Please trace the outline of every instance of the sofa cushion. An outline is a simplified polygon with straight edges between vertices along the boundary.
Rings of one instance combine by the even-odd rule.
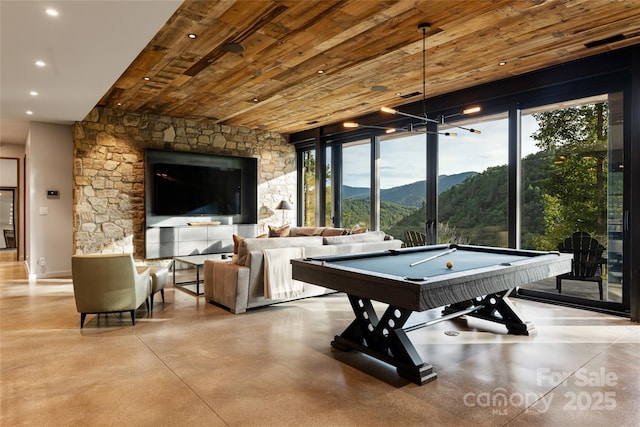
[[[236,264],[248,266],[248,254],[252,251],[260,251],[264,249],[270,249],[286,247],[297,247],[320,246],[324,244],[321,236],[301,236],[303,237],[289,238],[247,238],[240,242],[237,257]]]
[[[275,237],[288,237],[290,233],[290,227],[289,225],[285,225],[280,227],[274,227],[269,225],[268,228],[269,229],[268,233],[268,237],[272,238]]]
[[[293,227],[290,231],[290,237],[309,236],[317,236],[322,235],[322,233],[325,229],[325,227]]]
[[[255,251],[259,251],[265,249],[270,249],[288,247],[323,246],[323,241],[321,236],[302,236],[295,238],[279,238],[257,239],[256,238],[246,239],[240,246],[239,251],[240,255],[244,247],[248,252]]]
[[[322,235],[323,236],[337,236],[344,235],[348,234],[348,230],[341,228],[332,228],[328,227],[323,230]]]
[[[385,241],[385,233],[382,231],[372,231],[364,233],[357,234],[353,234],[341,236],[333,236],[323,237],[323,241],[325,245],[335,245],[355,243],[362,242],[370,242]]]
[[[349,230],[343,228],[323,227],[292,227],[290,231],[290,237],[307,236],[333,236],[344,235],[348,234]]]

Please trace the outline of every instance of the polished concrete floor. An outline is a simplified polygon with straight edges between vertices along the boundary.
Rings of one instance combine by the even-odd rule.
[[[357,353],[336,351],[330,345],[331,338],[349,324],[353,316],[345,295],[337,294],[273,306],[236,315],[183,291],[167,288],[165,304],[157,296],[151,316],[142,308],[133,327],[128,315],[90,316],[81,331],[70,279],[27,281],[19,263],[0,260],[0,426],[372,426],[637,426],[640,418],[640,326],[624,318],[521,300],[513,300],[524,315],[538,327],[536,336],[508,336],[500,326],[473,319],[448,321],[408,333],[423,359],[433,365],[439,378],[421,387],[397,377],[395,370]],[[435,313],[425,313],[410,320],[418,322]]]

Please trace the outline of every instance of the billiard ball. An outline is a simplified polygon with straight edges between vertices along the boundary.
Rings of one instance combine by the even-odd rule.
[[[453,263],[451,261],[447,261],[446,266],[448,269],[452,269],[453,267]]]

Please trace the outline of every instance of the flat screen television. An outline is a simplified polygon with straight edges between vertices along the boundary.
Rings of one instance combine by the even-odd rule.
[[[154,163],[153,168],[154,184],[153,213],[157,215],[236,215],[241,213],[242,169],[167,163]]]

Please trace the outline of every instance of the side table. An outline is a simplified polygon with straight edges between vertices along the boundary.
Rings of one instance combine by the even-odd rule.
[[[211,259],[230,262],[233,254],[225,253],[211,254],[175,257],[173,259],[173,281],[174,287],[178,288],[198,296],[203,294],[200,290],[200,285],[202,281],[200,277],[200,272],[205,260]],[[176,282],[176,263],[186,264],[196,269],[196,276],[195,280],[189,280],[180,282]]]

